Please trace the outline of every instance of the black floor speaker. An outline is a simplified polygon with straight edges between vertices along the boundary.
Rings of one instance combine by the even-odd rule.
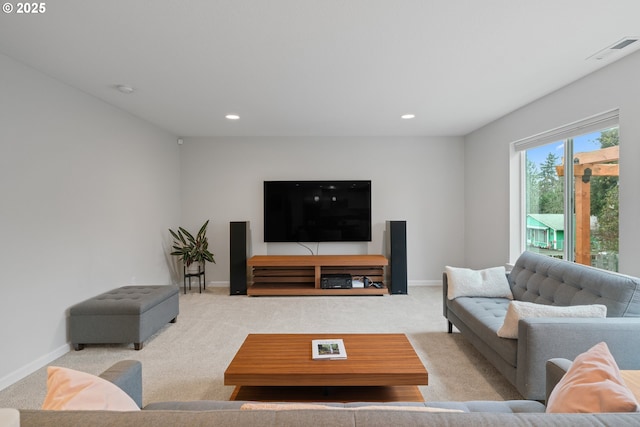
[[[250,223],[247,221],[235,221],[230,223],[230,295],[247,295],[247,289],[248,273],[247,266],[247,260],[250,256]]]
[[[385,240],[386,256],[389,262],[387,269],[386,279],[387,285],[391,294],[408,294],[407,261],[406,223],[407,221],[386,221]]]

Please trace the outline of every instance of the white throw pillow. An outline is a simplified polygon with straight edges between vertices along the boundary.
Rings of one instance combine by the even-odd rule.
[[[563,317],[588,318],[602,318],[606,317],[607,309],[605,305],[595,304],[587,305],[565,306],[554,306],[521,301],[510,301],[502,327],[498,330],[497,335],[504,338],[514,339],[518,339],[518,323],[520,319],[546,317],[554,318]]]
[[[494,267],[481,270],[476,270],[446,266],[445,269],[448,281],[448,287],[447,296],[449,300],[459,297],[498,297],[514,299],[506,276],[506,271],[504,267]]]

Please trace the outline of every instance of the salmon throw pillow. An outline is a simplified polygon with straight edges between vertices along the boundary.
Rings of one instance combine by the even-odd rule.
[[[48,377],[47,382],[47,392],[42,409],[47,410],[101,410],[124,411],[136,411],[140,409],[132,398],[116,385],[102,378],[86,373],[66,368],[50,366],[47,370]]]
[[[553,390],[547,403],[546,413],[593,413],[616,412],[638,412],[639,408],[637,400],[631,391],[626,385],[621,377],[619,369],[605,342],[601,342],[582,354],[576,357],[570,368]]]

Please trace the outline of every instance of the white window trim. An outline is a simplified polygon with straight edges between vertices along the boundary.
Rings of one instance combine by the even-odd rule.
[[[512,142],[515,151],[523,151],[543,145],[573,137],[600,130],[617,126],[619,121],[619,109],[614,109],[556,128],[525,138]]]

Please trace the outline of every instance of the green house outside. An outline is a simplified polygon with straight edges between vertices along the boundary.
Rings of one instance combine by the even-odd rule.
[[[564,214],[527,214],[526,221],[527,221],[526,232],[527,246],[530,246],[542,249],[549,249],[561,251],[564,249]]]

